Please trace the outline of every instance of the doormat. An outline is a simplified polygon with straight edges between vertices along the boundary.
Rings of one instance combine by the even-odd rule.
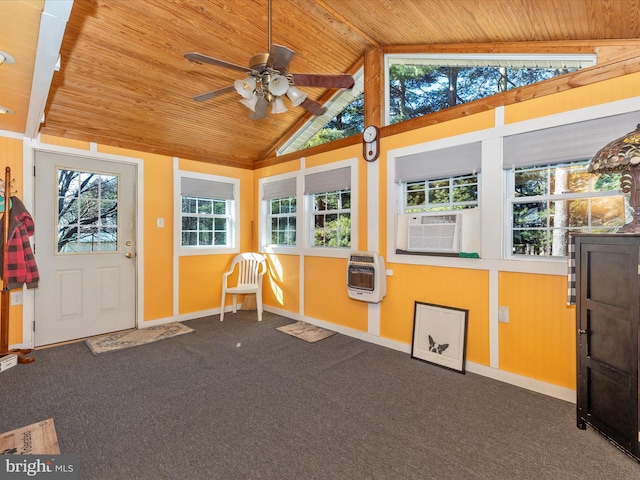
[[[41,422],[35,423],[0,435],[0,455],[14,454],[18,455],[29,454],[39,455],[60,454],[58,442],[53,419],[48,419]]]
[[[305,322],[300,321],[295,323],[279,327],[276,328],[278,330],[303,340],[307,342],[312,343],[322,340],[337,333]]]
[[[133,347],[192,332],[192,329],[178,322],[171,323],[147,328],[127,330],[98,336],[86,339],[85,342],[95,355],[117,350]]]

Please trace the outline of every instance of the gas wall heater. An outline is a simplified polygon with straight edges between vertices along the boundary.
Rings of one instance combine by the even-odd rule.
[[[386,293],[386,273],[384,259],[375,252],[352,252],[349,256],[347,267],[347,291],[349,298],[372,303],[378,303],[382,300]]]

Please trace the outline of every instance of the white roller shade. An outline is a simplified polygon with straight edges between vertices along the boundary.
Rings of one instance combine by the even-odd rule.
[[[234,185],[230,183],[206,180],[186,177],[181,177],[181,195],[185,196],[202,198],[223,199],[230,200],[234,199]]]
[[[504,138],[503,153],[503,168],[525,167],[567,162],[579,160],[590,159],[603,147],[611,141],[633,131],[640,122],[640,111],[601,118],[509,136]]]
[[[295,196],[296,194],[296,177],[265,183],[263,187],[263,199],[267,200],[279,198]]]
[[[342,168],[306,175],[305,176],[305,186],[304,193],[308,195],[313,194],[336,191],[339,190],[347,190],[351,188],[351,168],[349,167]]]
[[[396,167],[395,182],[400,183],[422,180],[446,178],[454,176],[470,174],[480,172],[481,160],[481,142],[466,144],[399,157],[396,161]]]

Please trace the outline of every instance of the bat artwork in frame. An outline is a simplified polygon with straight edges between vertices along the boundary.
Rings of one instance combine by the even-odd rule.
[[[467,328],[468,318],[468,310],[415,301],[414,320],[411,357],[431,363],[464,374],[465,370]]]

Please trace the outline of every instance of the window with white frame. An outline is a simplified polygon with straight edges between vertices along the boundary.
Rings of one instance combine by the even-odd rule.
[[[305,188],[304,192],[308,202],[310,241],[310,247],[351,248],[352,226],[351,175],[351,167],[344,167],[305,175]]]
[[[362,132],[364,128],[364,68],[360,68],[354,75],[354,86],[349,89],[339,89],[324,105],[328,108],[324,114],[310,118],[293,136],[279,148],[277,154],[282,155],[342,138]]]
[[[481,164],[481,142],[475,142],[466,144],[412,154],[400,157],[396,160],[395,181],[401,185],[403,202],[402,213],[414,213],[445,210],[452,210],[477,207],[479,198],[478,175]]]
[[[627,198],[620,191],[620,174],[596,175],[587,172],[588,163],[598,150],[612,139],[624,135],[637,120],[637,112],[622,114],[537,130],[505,137],[503,141],[503,163],[505,171],[506,198],[505,223],[506,256],[520,257],[531,256],[552,258],[565,257],[568,252],[568,241],[570,233],[606,233],[613,232],[624,223],[629,211]]]
[[[586,67],[595,66],[597,58],[595,54],[498,54],[492,53],[428,54],[385,54],[385,77],[387,81],[385,87],[386,124],[392,124],[409,119],[418,117],[444,109],[545,80]]]
[[[404,213],[416,213],[432,211],[445,211],[469,208],[474,208],[478,206],[478,174],[471,174],[444,178],[413,181],[403,183]]]
[[[180,246],[185,249],[193,249],[199,251],[204,248],[221,249],[230,248],[234,246],[236,236],[235,227],[238,213],[235,198],[235,192],[239,182],[236,178],[225,182],[219,177],[215,177],[203,175],[191,176],[183,174],[180,178],[180,197],[179,201],[180,221]]]
[[[263,185],[263,199],[267,204],[266,208],[267,216],[267,230],[266,234],[267,238],[266,244],[270,246],[284,246],[289,247],[296,246],[297,240],[297,208],[296,185],[296,177],[268,182]]]
[[[512,255],[566,256],[569,236],[572,233],[611,233],[625,223],[625,196],[620,193],[620,173],[598,176],[587,172],[589,159],[570,163],[516,168],[508,171],[509,205],[511,224],[511,251]]]
[[[456,210],[465,210],[463,217],[477,219],[479,210],[471,211],[480,206],[480,176],[482,145],[479,141],[429,150],[420,150],[420,146],[416,146],[416,152],[400,156],[395,159],[395,169],[394,180],[397,186],[395,192],[397,199],[395,242],[396,253],[405,253],[416,250],[411,247],[409,240],[412,222],[426,221],[426,216],[421,214],[429,215]],[[475,220],[470,223],[464,220],[459,224],[456,219],[456,226],[468,224],[468,228],[459,230],[455,237],[456,245],[447,247],[455,250],[464,246],[475,252],[480,252],[479,235],[473,235],[473,245],[464,239],[470,236]],[[424,230],[421,234],[425,244],[438,243],[441,232],[436,228]],[[425,247],[421,252],[426,255],[440,250]]]

